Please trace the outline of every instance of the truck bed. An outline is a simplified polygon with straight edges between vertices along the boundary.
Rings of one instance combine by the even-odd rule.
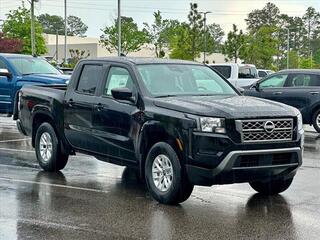
[[[51,108],[53,105],[58,105],[63,104],[64,97],[67,89],[67,85],[27,85],[29,86],[24,86],[20,91],[22,95],[22,99],[19,100],[31,99],[38,103],[40,102],[44,105]],[[18,99],[16,99],[15,102],[14,108],[13,119],[16,120],[18,119]]]

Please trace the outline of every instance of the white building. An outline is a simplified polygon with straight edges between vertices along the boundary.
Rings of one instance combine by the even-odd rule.
[[[73,49],[74,50],[78,49],[80,50],[84,50],[88,53],[90,53],[90,58],[104,57],[109,56],[116,56],[117,52],[111,53],[105,48],[101,46],[99,42],[99,38],[87,37],[81,38],[83,37],[79,37],[67,36],[67,58],[70,58],[69,50]],[[52,34],[44,34],[45,39],[48,52],[46,55],[47,56],[53,57],[53,59],[56,59],[56,55],[58,55],[58,62],[62,62],[64,57],[64,35],[57,36]],[[137,52],[129,53],[128,56],[141,57],[156,57],[153,48],[149,45],[145,45],[141,50]],[[216,53],[206,56],[206,60],[210,63],[224,63],[226,58],[223,54],[219,53]],[[203,55],[196,61],[203,62]]]

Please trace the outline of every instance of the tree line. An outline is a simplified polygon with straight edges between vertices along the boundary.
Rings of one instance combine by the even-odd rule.
[[[313,68],[320,67],[320,13],[310,6],[302,17],[294,17],[281,13],[278,7],[272,3],[267,3],[265,7],[250,12],[245,20],[247,25],[246,31],[241,30],[234,24],[232,30],[225,36],[227,40],[223,41],[225,34],[219,24],[209,23],[204,32],[204,16],[199,12],[197,3],[190,3],[190,9],[187,20],[182,22],[177,20],[163,18],[160,11],[153,12],[154,19],[152,23],[145,23],[140,28],[133,18],[124,16],[121,17],[122,30],[121,39],[121,49],[124,54],[137,51],[146,46],[152,49],[156,57],[166,57],[189,60],[194,60],[200,57],[201,52],[205,51],[209,54],[216,52],[220,52],[226,55],[226,60],[237,62],[241,59],[244,63],[252,63],[258,67],[276,70],[286,68],[287,60],[289,54],[289,68]],[[10,11],[3,25],[3,33],[0,37],[0,52],[1,50],[1,41],[6,41],[6,46],[10,45],[7,39],[13,39],[15,47],[9,48],[13,51],[22,45],[21,53],[30,53],[30,11],[23,6],[15,10]],[[44,40],[41,32],[52,34],[64,34],[64,21],[62,17],[54,15],[42,14],[36,18],[36,36],[37,54],[42,54],[46,52]],[[117,25],[118,19],[114,19],[112,24],[101,29],[100,44],[112,53],[118,50],[118,36]],[[84,37],[88,28],[77,16],[68,16],[68,35]],[[205,38],[207,43],[205,48]]]

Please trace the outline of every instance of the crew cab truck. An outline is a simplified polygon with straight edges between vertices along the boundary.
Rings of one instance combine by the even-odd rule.
[[[79,61],[68,85],[44,86],[24,86],[20,92],[14,117],[21,132],[31,137],[40,166],[46,171],[59,171],[66,166],[69,155],[80,152],[94,156],[100,160],[137,169],[144,178],[151,195],[161,203],[176,204],[185,201],[191,195],[194,185],[210,186],[216,184],[248,183],[257,191],[264,194],[278,194],[289,187],[302,160],[303,132],[301,116],[298,110],[283,104],[256,98],[243,96],[228,82],[208,66],[188,61],[118,57]]]
[[[44,60],[40,58],[26,55],[16,54],[0,54],[0,113],[5,114],[12,115],[14,106],[14,101],[17,95],[18,90],[24,85],[41,84],[65,84],[70,78],[70,76],[64,75],[54,67]]]

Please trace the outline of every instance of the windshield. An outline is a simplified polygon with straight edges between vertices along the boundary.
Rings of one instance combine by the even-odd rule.
[[[236,95],[236,93],[232,87],[209,67],[198,65],[174,64],[149,64],[147,65],[140,65],[137,67],[143,81],[143,82],[147,89],[153,97],[179,96],[186,95],[194,96],[209,95]]]
[[[46,61],[42,59],[38,58],[10,58],[9,60],[14,66],[17,70],[19,72],[23,75],[34,74],[49,74],[60,75],[61,73],[54,67]]]

